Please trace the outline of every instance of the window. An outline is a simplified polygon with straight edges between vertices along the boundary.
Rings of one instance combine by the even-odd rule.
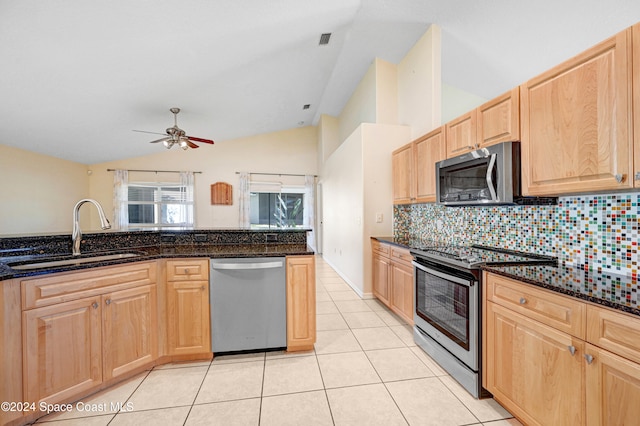
[[[193,199],[187,195],[193,191],[179,183],[129,183],[128,188],[128,201],[127,206],[128,210],[129,226],[134,227],[193,227]]]
[[[304,193],[300,190],[291,189],[292,192],[250,192],[250,223],[252,228],[294,228],[303,226],[304,200]]]

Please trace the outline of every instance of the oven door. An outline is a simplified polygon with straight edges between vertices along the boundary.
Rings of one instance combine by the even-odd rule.
[[[459,271],[435,265],[420,263],[413,261],[416,297],[415,325],[473,370],[477,372],[479,368],[478,345],[478,311],[479,283],[473,275],[464,271]]]

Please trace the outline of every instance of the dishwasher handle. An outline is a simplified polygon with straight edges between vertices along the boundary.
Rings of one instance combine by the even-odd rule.
[[[211,266],[212,269],[223,270],[246,270],[267,269],[280,268],[284,266],[284,261],[273,261],[271,262],[242,263],[212,263]]]

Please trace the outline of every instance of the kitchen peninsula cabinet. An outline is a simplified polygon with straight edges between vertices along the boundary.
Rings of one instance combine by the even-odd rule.
[[[99,268],[87,271],[55,274],[20,280],[22,296],[23,362],[24,401],[55,403],[68,401],[111,379],[151,364],[157,358],[156,287],[156,262],[142,262],[127,265]]]
[[[372,239],[372,286],[374,295],[385,305],[409,324],[413,325],[414,296],[413,291],[413,269],[411,262],[413,258],[408,250],[394,245],[382,243],[376,239]]]
[[[209,259],[177,259],[166,261],[167,279],[167,331],[168,355],[182,355],[206,353],[211,351],[209,288]]]
[[[640,415],[640,356],[640,317],[586,302],[498,275],[485,272],[483,367],[485,373],[483,386],[508,410],[526,424],[537,425],[561,424],[584,425],[612,425],[635,424]]]
[[[627,29],[580,54],[523,84],[520,91],[521,99],[523,190],[526,195],[536,196],[595,191],[633,188],[633,139],[631,67],[632,53],[631,29]]]
[[[286,294],[287,352],[312,350],[316,339],[316,294],[315,271],[315,256],[287,256],[286,261]]]

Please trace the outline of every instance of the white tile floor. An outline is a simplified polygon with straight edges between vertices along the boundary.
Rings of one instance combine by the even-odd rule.
[[[317,341],[314,351],[292,354],[275,352],[215,357],[212,362],[197,362],[159,366],[123,383],[85,399],[88,408],[120,402],[131,411],[121,411],[56,413],[40,419],[38,423],[46,422],[55,425],[134,425],[151,424],[174,425],[310,425],[521,425],[493,399],[475,400],[414,343],[410,327],[375,300],[362,300],[321,257],[317,257]]]

